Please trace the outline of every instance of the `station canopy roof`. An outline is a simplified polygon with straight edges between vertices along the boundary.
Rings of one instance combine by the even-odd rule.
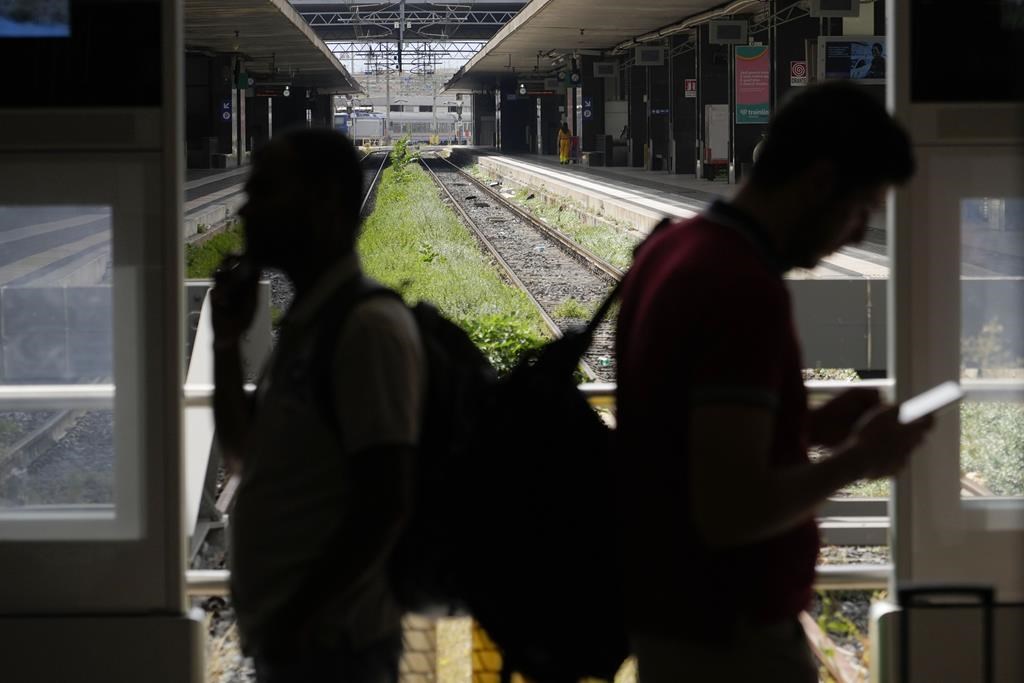
[[[446,86],[450,90],[479,90],[489,88],[501,77],[534,73],[536,67],[545,72],[551,69],[552,53],[564,53],[576,50],[609,51],[640,41],[646,42],[660,38],[658,33],[688,20],[698,23],[715,17],[753,11],[765,5],[759,0],[724,2],[717,0],[532,0],[478,52]]]
[[[405,16],[406,25],[402,35],[404,41],[486,41],[527,4],[527,0],[461,0],[442,2],[435,0],[406,0],[404,9],[395,1],[385,2],[369,0],[289,0],[293,6],[325,41],[398,41],[399,35],[400,17]]]
[[[261,81],[285,83],[298,87],[316,88],[322,93],[338,94],[360,92],[362,88],[326,45],[286,0],[184,0],[185,49],[215,53],[239,53],[243,58],[246,72]]]

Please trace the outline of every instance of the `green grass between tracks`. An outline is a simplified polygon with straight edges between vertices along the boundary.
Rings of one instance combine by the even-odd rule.
[[[243,233],[240,226],[237,222],[235,225],[197,245],[187,244],[185,250],[185,267],[187,279],[211,279],[216,268],[228,253],[241,253],[244,245]]]
[[[442,202],[438,188],[421,168],[411,164],[399,173],[393,168],[385,169],[378,192],[375,209],[366,221],[359,243],[363,266],[368,275],[399,291],[409,303],[424,300],[432,302],[448,317],[462,326],[500,371],[508,369],[525,350],[536,347],[543,341],[543,323],[525,294],[505,284],[452,209]]]
[[[581,205],[568,198],[561,198],[557,204],[549,203],[530,189],[520,188],[509,199],[528,213],[561,232],[575,242],[588,249],[617,268],[626,269],[632,263],[632,252],[640,238],[627,224],[608,217],[600,217],[606,225],[594,225],[587,222],[581,217],[585,212]],[[487,182],[493,179],[479,167],[473,167],[469,172],[480,181]]]

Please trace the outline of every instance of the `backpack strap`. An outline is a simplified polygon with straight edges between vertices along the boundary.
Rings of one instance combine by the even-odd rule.
[[[334,409],[336,397],[334,386],[334,356],[342,329],[353,310],[364,301],[377,296],[388,296],[400,299],[399,295],[392,290],[363,276],[359,275],[353,282],[345,284],[335,293],[319,311],[312,354],[310,358],[310,367],[318,370],[313,378],[313,396],[316,407],[324,421],[339,438],[343,438]]]

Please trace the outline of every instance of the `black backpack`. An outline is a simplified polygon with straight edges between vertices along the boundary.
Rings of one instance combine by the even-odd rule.
[[[501,380],[465,332],[426,303],[412,308],[424,345],[428,368],[428,388],[416,469],[414,513],[391,558],[392,584],[405,609],[415,612],[471,613],[503,652],[503,667],[538,681],[575,681],[586,676],[611,680],[628,653],[609,468],[611,432],[577,388],[574,373],[614,295],[613,291],[587,327],[570,331],[521,362]],[[324,309],[317,344],[319,357],[326,358],[348,311],[366,297],[400,295],[364,279],[339,293]],[[324,382],[323,403],[331,406],[330,382]],[[325,585],[332,562],[326,562],[325,581],[311,580],[308,585]]]

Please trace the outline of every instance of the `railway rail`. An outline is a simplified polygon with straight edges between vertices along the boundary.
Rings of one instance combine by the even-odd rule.
[[[593,311],[622,276],[621,271],[518,208],[447,160],[439,157],[421,159],[422,164],[444,193],[472,232],[503,270],[510,281],[527,293],[538,309],[553,335],[559,336],[565,329],[586,323],[586,316],[564,317],[564,303],[574,300],[579,311]],[[591,378],[604,382],[614,381],[614,322],[606,320],[597,329],[592,345],[585,355],[583,371]]]
[[[363,172],[363,195],[360,207],[360,216],[364,218],[372,211],[377,187],[384,170],[387,166],[390,158],[389,154],[385,152],[368,152],[360,161]]]

